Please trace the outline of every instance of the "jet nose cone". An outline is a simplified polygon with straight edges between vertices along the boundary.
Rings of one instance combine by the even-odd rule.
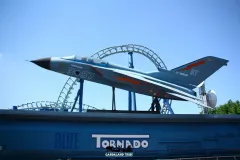
[[[31,62],[41,67],[49,70],[50,68],[50,66],[51,58],[41,58],[43,59],[32,60]]]

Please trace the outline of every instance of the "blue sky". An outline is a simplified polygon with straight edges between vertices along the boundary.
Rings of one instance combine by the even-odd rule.
[[[39,58],[55,56],[82,55],[90,56],[99,50],[116,45],[129,44],[136,44],[145,46],[151,49],[161,57],[169,70],[178,66],[209,55],[227,59],[229,60],[228,66],[222,68],[209,78],[207,79],[206,84],[207,90],[214,89],[218,96],[218,104],[222,104],[230,99],[235,100],[240,99],[239,93],[240,71],[239,57],[240,45],[240,0],[149,0],[150,1],[140,0],[84,0],[0,0],[0,73],[1,77],[0,90],[0,108],[10,108],[14,105],[18,105],[30,102],[39,101],[56,101],[61,90],[68,77],[60,74],[45,70],[31,63],[25,61]],[[89,82],[85,82],[84,89],[84,103],[100,108],[111,109],[111,87],[109,87]],[[174,101],[172,107],[175,113],[184,114],[195,114],[201,111],[195,104],[188,102],[178,102]],[[142,56],[134,54],[135,69],[146,71],[151,71],[156,70],[154,66],[149,60]],[[128,92],[117,89],[116,94],[117,109],[128,109]],[[147,110],[150,106],[151,98],[149,97],[137,94],[137,108],[141,110]],[[114,63],[126,66],[128,65],[128,56],[125,54],[119,54],[105,59]],[[69,99],[73,102],[77,86]]]

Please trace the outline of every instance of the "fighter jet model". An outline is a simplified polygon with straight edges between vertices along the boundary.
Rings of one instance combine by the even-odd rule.
[[[160,69],[159,71],[153,72],[145,73],[128,68],[109,63],[100,59],[95,58],[91,57],[81,57],[73,55],[75,56],[63,57],[55,57],[39,59],[30,61],[37,65],[48,70],[54,71],[62,74],[93,82],[102,84],[133,92],[158,98],[170,99],[175,100],[186,101],[190,101],[198,105],[209,108],[215,107],[216,103],[216,96],[214,92],[209,92],[207,99],[207,104],[202,99],[198,98],[197,93],[192,89],[194,89],[220,68],[228,63],[228,60],[223,59],[211,56],[205,57],[192,62],[170,70]]]

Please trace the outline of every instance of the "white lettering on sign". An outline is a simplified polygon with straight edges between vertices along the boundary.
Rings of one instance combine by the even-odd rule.
[[[120,152],[108,152],[104,154],[106,155],[104,156],[115,157],[132,157],[133,155],[133,153],[131,152],[124,152],[126,153]]]
[[[70,67],[67,73],[70,77],[71,76],[82,79],[90,80],[94,78],[95,73],[83,70],[78,69],[71,67]]]
[[[108,152],[104,154],[106,155],[104,156],[117,157],[124,157],[126,155],[124,153],[118,152]]]
[[[114,147],[122,147],[127,148],[130,144],[131,148],[147,148],[149,143],[148,143],[147,139],[151,136],[147,135],[110,135],[96,134],[92,134],[92,138],[96,138],[96,148],[105,148],[109,146]]]
[[[192,69],[191,68],[190,75],[194,76],[198,76],[196,75],[200,72],[198,70]]]

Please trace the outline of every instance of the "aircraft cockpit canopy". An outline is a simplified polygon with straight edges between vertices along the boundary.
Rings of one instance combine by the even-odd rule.
[[[97,58],[89,57],[83,57],[75,56],[75,59],[78,60],[84,61],[87,62],[99,64],[107,64],[109,63],[105,61]]]
[[[72,60],[77,60],[85,62],[93,63],[94,64],[99,64],[106,65],[109,63],[105,61],[97,58],[89,57],[77,56],[73,55],[75,56],[62,57],[63,59]]]
[[[72,55],[72,56],[61,57],[62,59],[73,60],[74,60],[75,56],[76,55]]]

